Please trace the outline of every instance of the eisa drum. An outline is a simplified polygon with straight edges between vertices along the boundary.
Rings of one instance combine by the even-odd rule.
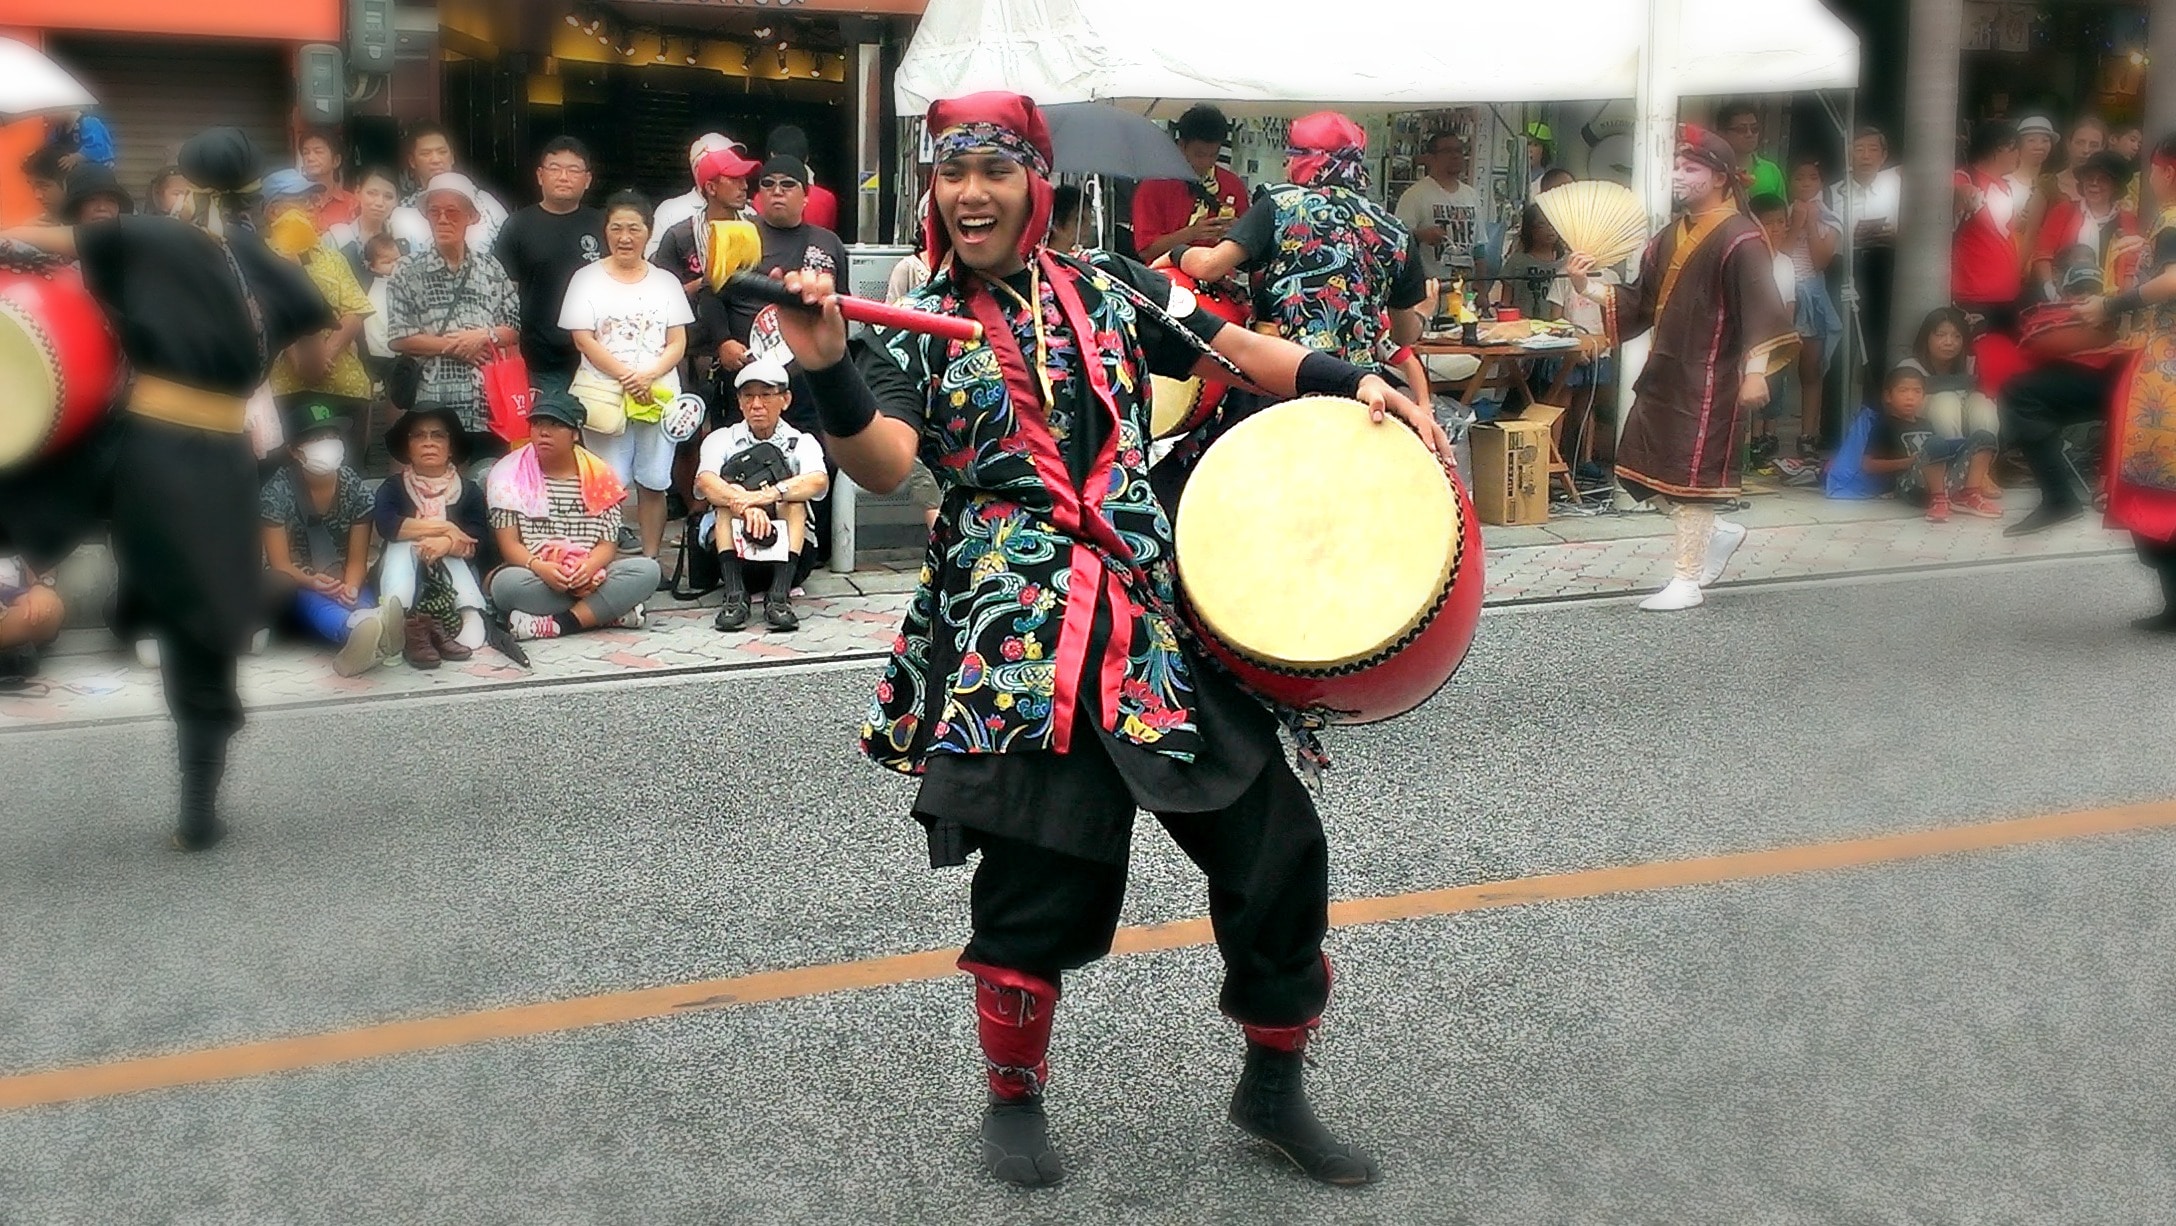
[[[1421,704],[1442,687],[1461,663],[1476,631],[1485,587],[1481,533],[1471,503],[1450,469],[1397,420],[1377,424],[1359,401],[1312,396],[1274,406],[1245,419],[1205,452],[1182,497],[1175,529],[1177,562],[1187,614],[1205,645],[1242,683],[1279,704],[1322,713],[1336,723],[1366,723],[1392,718]]]
[[[1231,387],[1226,383],[1194,377],[1176,379],[1156,374],[1151,381],[1151,432],[1154,439],[1182,438],[1212,420]],[[1218,288],[1203,288],[1196,279],[1160,260],[1154,267],[1179,287],[1192,293],[1204,309],[1231,324],[1245,326],[1250,313],[1246,305]]]
[[[121,354],[100,308],[84,288],[75,268],[55,268],[45,273],[0,267],[0,471],[15,469],[63,451],[106,415],[121,372]]]

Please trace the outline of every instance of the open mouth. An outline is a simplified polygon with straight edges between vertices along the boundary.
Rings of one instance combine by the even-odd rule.
[[[962,241],[966,243],[979,243],[987,240],[997,227],[997,219],[990,217],[963,217],[958,220],[958,227]]]

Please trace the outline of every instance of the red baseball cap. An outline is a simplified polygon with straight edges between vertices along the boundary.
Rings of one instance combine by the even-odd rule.
[[[746,178],[759,169],[760,163],[743,155],[736,146],[713,150],[703,155],[696,164],[695,181],[699,186],[718,178]]]

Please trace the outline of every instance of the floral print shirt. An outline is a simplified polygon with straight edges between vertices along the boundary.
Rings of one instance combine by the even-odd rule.
[[[1288,184],[1270,188],[1228,236],[1248,252],[1247,268],[1258,274],[1256,318],[1277,323],[1280,336],[1311,349],[1332,354],[1369,372],[1382,371],[1383,341],[1390,336],[1391,310],[1417,307],[1428,299],[1417,240],[1393,214],[1354,190],[1327,184],[1307,188]]]
[[[1121,283],[1171,311],[1197,337],[1211,337],[1224,325],[1139,263],[1099,254],[1094,263],[1039,251],[1039,267],[997,287],[941,270],[908,304],[983,321],[990,340],[965,344],[880,328],[859,344],[856,363],[885,413],[918,428],[922,458],[945,495],[920,582],[863,729],[864,751],[890,769],[919,774],[931,755],[1064,750],[1093,723],[1121,741],[1189,762],[1202,746],[1194,705],[1196,681],[1173,624],[1175,570],[1170,521],[1148,486],[1149,374],[1190,374],[1199,351],[1167,325],[1141,314]]]

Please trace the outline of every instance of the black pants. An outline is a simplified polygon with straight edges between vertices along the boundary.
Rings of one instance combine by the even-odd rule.
[[[1238,800],[1222,812],[1157,815],[1160,823],[1208,878],[1210,916],[1226,971],[1219,1004],[1226,1014],[1243,1023],[1274,1027],[1301,1025],[1319,1017],[1328,998],[1329,977],[1320,946],[1327,926],[1327,844],[1310,796],[1282,760],[1272,762]],[[972,885],[973,936],[965,951],[968,960],[1024,972],[1058,985],[1062,973],[1094,962],[1110,952],[1127,881],[1127,867],[1054,852],[1023,841],[983,835],[977,839],[983,854]]]
[[[1861,355],[1867,371],[1868,387],[1879,388],[1889,364],[1890,329],[1893,301],[1896,252],[1891,246],[1865,246],[1857,249],[1855,256],[1855,288],[1857,292],[1860,336],[1864,348]]]
[[[2071,508],[2082,504],[2083,495],[2077,475],[2062,453],[2062,432],[2071,426],[2102,419],[2107,415],[2116,374],[2111,371],[2100,371],[2068,364],[2054,364],[2013,377],[2001,388],[1999,406],[2005,435],[2020,447],[2041,489],[2046,506]]]
[[[140,630],[159,639],[166,705],[184,734],[184,751],[223,742],[243,721],[242,705],[236,689],[236,661],[259,623],[261,554],[255,462],[245,437],[183,428],[120,412],[69,453],[0,479],[0,520],[34,568],[49,570],[108,521],[119,575],[118,603],[132,634]]]

